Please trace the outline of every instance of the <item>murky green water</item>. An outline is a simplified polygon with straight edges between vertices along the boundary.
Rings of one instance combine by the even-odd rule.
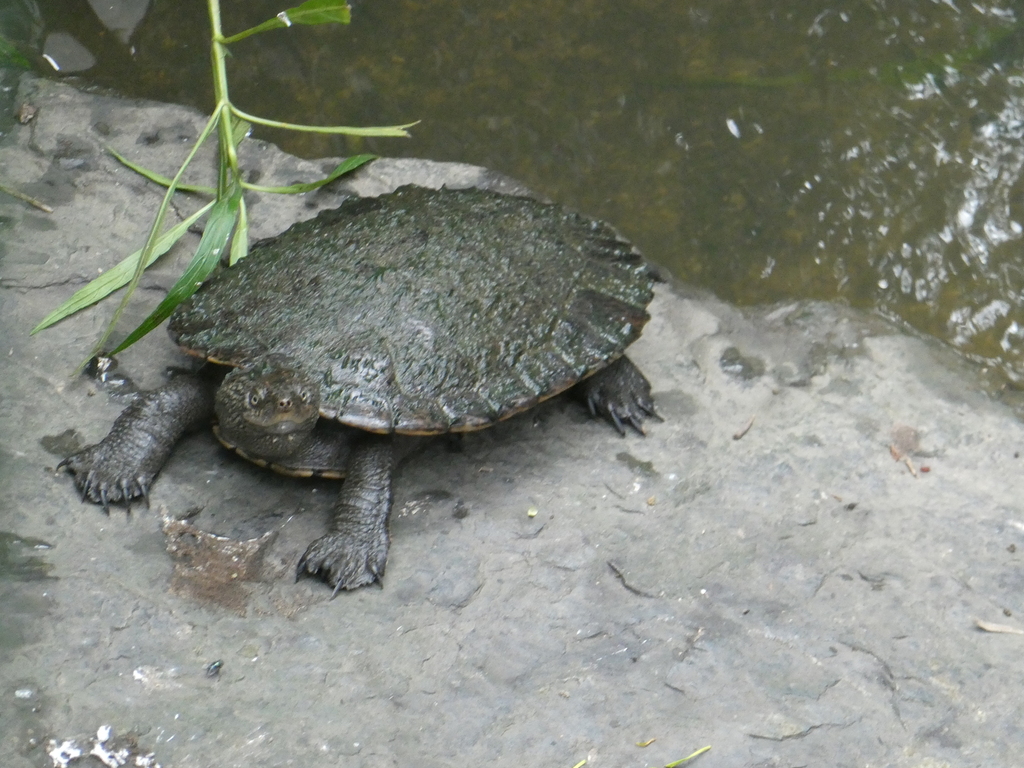
[[[318,123],[387,124],[419,120],[413,139],[354,142],[288,134],[264,134],[290,151],[307,156],[346,154],[357,150],[483,164],[520,178],[544,194],[612,222],[675,275],[739,304],[802,297],[837,298],[899,318],[979,358],[999,362],[1024,377],[1024,261],[1020,256],[1024,210],[1024,51],[1017,4],[927,0],[771,3],[721,0],[430,3],[355,1],[351,27],[293,28],[237,44],[231,64],[234,98],[244,109],[280,119]],[[210,107],[205,5],[194,0],[154,0],[131,37],[106,30],[85,2],[50,0],[40,5],[45,31],[71,31],[98,61],[83,77],[130,94]],[[224,0],[227,32],[258,23],[288,3]]]

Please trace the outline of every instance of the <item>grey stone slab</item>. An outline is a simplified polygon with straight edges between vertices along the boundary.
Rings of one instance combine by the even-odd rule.
[[[52,215],[0,198],[0,360],[0,528],[23,538],[0,561],[0,751],[11,768],[46,765],[45,740],[93,737],[102,724],[135,738],[165,766],[574,766],[659,766],[711,744],[695,764],[710,766],[1010,766],[1020,764],[1024,636],[979,630],[977,620],[1021,628],[1024,543],[1022,428],[1010,408],[988,397],[981,375],[940,346],[838,305],[805,302],[742,311],[682,286],[661,286],[646,333],[630,354],[650,376],[664,421],[625,439],[563,398],[459,442],[427,441],[399,469],[391,557],[384,586],[331,598],[322,583],[290,579],[297,555],[325,526],[334,485],[277,478],[224,453],[205,433],[186,439],[154,486],[152,509],[110,514],[79,502],[69,477],[53,474],[63,446],[100,439],[123,404],[71,374],[113,310],[108,304],[31,338],[28,329],[83,282],[139,246],[161,193],[104,154],[106,144],[162,173],[172,172],[204,118],[179,107],[126,101],[27,78],[20,95],[40,108],[33,123],[17,127],[0,143],[0,178],[52,204]],[[158,517],[195,508],[202,529],[243,539],[276,530],[263,580],[226,586],[220,600],[202,600],[177,583]],[[250,207],[258,236],[270,234],[351,194],[376,194],[406,182],[512,187],[513,182],[474,167],[404,160],[377,162],[346,183],[300,198],[254,197]],[[332,161],[303,161],[252,141],[243,163],[266,184],[315,179]],[[150,386],[182,358],[159,331],[123,356],[122,366]],[[189,255],[182,248],[145,280],[142,295],[155,303]],[[198,205],[185,197],[174,205],[175,218]],[[224,668],[214,679],[204,669],[219,658]]]

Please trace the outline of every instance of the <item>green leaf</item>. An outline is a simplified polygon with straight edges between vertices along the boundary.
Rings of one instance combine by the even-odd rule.
[[[233,266],[238,261],[244,258],[248,253],[248,223],[247,210],[244,197],[241,197],[239,207],[239,220],[232,239],[229,261],[229,266]]]
[[[0,66],[10,66],[28,70],[31,69],[31,63],[26,56],[22,54],[17,45],[0,34]]]
[[[241,188],[237,186],[230,196],[214,203],[203,235],[195,255],[184,272],[157,308],[109,354],[115,354],[129,347],[156,327],[171,314],[175,307],[194,293],[214,269],[221,259],[237,220],[241,198]]]
[[[221,44],[228,44],[237,42],[252,35],[275,29],[287,28],[294,24],[307,25],[317,25],[331,23],[349,24],[351,19],[351,8],[342,0],[308,0],[299,6],[288,9],[279,13],[276,17],[244,31],[222,39]]]
[[[243,119],[233,117],[233,124],[232,139],[234,147],[238,147],[245,138],[247,138],[252,128],[252,124]]]
[[[328,23],[336,23],[349,24],[351,19],[351,8],[342,0],[308,0],[297,7],[288,9],[284,13],[293,24],[316,25]]]
[[[166,187],[170,186],[172,180],[168,177],[161,175],[129,160],[110,147],[107,147],[107,151],[125,166],[146,178],[156,183]],[[206,194],[216,194],[216,189],[209,187],[192,185],[178,184],[175,188],[180,191],[201,193]]]
[[[68,316],[99,301],[131,280],[141,251],[135,252],[76,292],[73,296],[45,317],[30,333],[34,334],[54,324]],[[167,251],[182,237],[189,227],[210,209],[215,204],[211,202],[189,217],[166,232],[157,240],[146,265],[147,267]]]
[[[416,125],[419,121],[397,126],[363,127],[335,126],[316,126],[290,123],[272,120],[249,114],[231,105],[231,111],[236,116],[257,124],[280,129],[329,134],[338,134],[373,137],[410,137],[406,129]]]
[[[267,187],[243,183],[243,188],[261,192],[285,194],[295,194],[308,192],[316,189],[348,173],[377,158],[376,154],[362,154],[347,158],[341,163],[326,177],[318,181],[306,183],[299,183],[282,187]]]

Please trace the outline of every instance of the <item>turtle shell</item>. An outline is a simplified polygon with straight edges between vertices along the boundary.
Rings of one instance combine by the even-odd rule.
[[[368,431],[428,434],[478,429],[525,409],[573,385],[618,358],[646,324],[654,277],[637,251],[606,224],[539,201],[478,190],[436,190],[408,186],[382,197],[350,200],[253,247],[245,260],[218,271],[171,316],[171,337],[188,352],[232,367],[282,355],[322,384],[322,416]]]

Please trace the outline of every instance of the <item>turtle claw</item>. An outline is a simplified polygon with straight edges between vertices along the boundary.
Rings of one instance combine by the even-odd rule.
[[[78,482],[76,476],[76,486],[79,493],[81,503],[84,503],[89,500],[89,489],[91,485],[90,478],[87,476],[83,482]]]
[[[133,491],[130,480],[122,479],[120,483],[120,489],[122,494],[122,498],[125,500],[126,510],[129,515],[131,512],[131,499],[137,495]]]
[[[646,434],[643,424],[642,420],[632,413],[629,418],[630,423],[633,428],[642,435]]]
[[[607,408],[607,413],[617,431],[623,436],[625,436],[625,431],[617,411],[614,407]],[[591,408],[592,412],[597,410],[596,406]]]

